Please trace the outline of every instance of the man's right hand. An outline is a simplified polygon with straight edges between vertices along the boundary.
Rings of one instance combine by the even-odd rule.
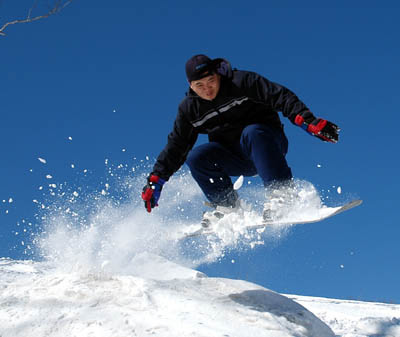
[[[155,175],[151,174],[148,178],[147,180],[148,180],[147,184],[144,186],[142,194],[142,198],[144,201],[145,207],[148,212],[151,212],[151,209],[157,206],[158,206],[158,201],[160,197],[161,191],[165,182],[166,181]]]

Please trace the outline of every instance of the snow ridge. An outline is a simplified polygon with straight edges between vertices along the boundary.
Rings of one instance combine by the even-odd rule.
[[[330,309],[330,303],[303,297],[293,297],[296,301],[265,288],[243,281],[208,277],[194,269],[199,264],[218,260],[229,249],[251,249],[270,240],[280,240],[289,228],[282,227],[267,233],[244,233],[234,230],[220,232],[214,240],[176,240],[174,233],[197,222],[201,215],[201,193],[187,174],[174,176],[163,193],[162,206],[149,216],[135,195],[128,203],[117,202],[107,196],[112,187],[107,183],[107,188],[94,195],[85,195],[83,189],[51,193],[57,200],[41,203],[43,227],[34,240],[40,262],[31,260],[21,261],[0,258],[0,337],[39,336],[94,336],[98,337],[113,336],[189,336],[193,337],[214,336],[228,337],[255,336],[278,337],[335,336],[329,325],[347,337],[363,336],[359,331],[379,331],[378,324],[385,324],[385,331],[394,335],[399,332],[399,306],[388,307],[394,317],[374,315],[371,310],[368,317],[351,322]],[[126,191],[137,191],[143,180],[143,176],[121,183],[127,186]],[[320,201],[312,188],[304,188],[306,198],[320,208]],[[252,200],[263,200],[259,190],[247,189],[243,195],[251,193]],[[362,320],[372,325],[359,327]],[[343,333],[345,329],[352,329],[352,335]],[[302,301],[313,313],[302,306]],[[320,315],[325,323],[315,316]]]
[[[329,336],[356,337],[379,336],[394,337],[400,335],[400,305],[338,300],[289,295],[283,296],[260,286],[243,281],[208,277],[192,269],[186,268],[155,255],[144,253],[136,257],[132,264],[139,276],[87,272],[62,273],[49,262],[17,261],[0,258],[0,337],[41,336],[63,337],[88,336],[104,337],[113,336],[125,337],[132,336],[190,336],[197,337],[220,336],[241,337],[254,336],[277,337]]]
[[[209,278],[200,273],[174,264],[159,257],[146,254],[140,258],[142,262],[156,261],[156,266],[163,279],[122,275],[63,273],[54,270],[49,264],[25,261],[0,260],[0,274],[2,278],[0,329],[0,335],[4,337],[33,335],[38,336],[181,336],[270,336],[278,337],[295,336],[334,336],[330,328],[299,304],[283,296],[269,290],[247,282],[227,279]],[[168,270],[169,278],[164,272]]]

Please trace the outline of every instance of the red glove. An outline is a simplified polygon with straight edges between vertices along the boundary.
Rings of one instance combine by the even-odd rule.
[[[337,143],[339,135],[340,128],[335,124],[323,119],[319,118],[314,118],[310,121],[306,122],[303,116],[297,115],[295,119],[295,124],[301,127],[309,133],[314,136],[315,136],[324,141],[335,143]]]
[[[157,206],[158,206],[158,201],[160,197],[161,191],[165,182],[166,181],[155,175],[151,174],[148,178],[148,183],[144,186],[142,194],[142,198],[144,201],[145,207],[148,212],[151,212],[151,209]]]

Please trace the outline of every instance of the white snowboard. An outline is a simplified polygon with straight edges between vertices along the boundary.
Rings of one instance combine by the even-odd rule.
[[[323,207],[316,212],[313,216],[309,216],[305,218],[285,218],[281,220],[258,224],[244,226],[244,228],[249,230],[258,229],[271,226],[290,225],[312,223],[318,222],[331,217],[358,206],[362,203],[362,200],[354,200],[341,206],[335,207]],[[215,234],[212,226],[206,228],[202,227],[198,227],[194,229],[190,229],[186,232],[182,233],[182,238],[196,237],[202,235],[210,235]]]

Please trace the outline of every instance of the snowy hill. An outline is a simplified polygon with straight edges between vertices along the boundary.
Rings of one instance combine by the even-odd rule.
[[[288,297],[299,303],[315,314],[327,324],[331,327],[338,336],[349,337],[362,337],[366,336],[373,337],[394,337],[400,336],[400,305],[342,300],[288,295]]]
[[[164,206],[149,216],[145,211],[141,202],[118,203],[100,193],[93,195],[60,189],[53,200],[40,204],[39,229],[31,234],[30,242],[20,242],[28,255],[44,262],[26,260],[21,262],[0,257],[0,337],[46,336],[51,337],[129,337],[133,336],[188,337],[289,337],[331,337],[335,336],[352,337],[400,336],[400,305],[344,301],[280,294],[246,281],[208,277],[195,269],[202,264],[217,261],[227,252],[252,250],[256,246],[277,242],[287,233],[288,228],[279,226],[263,231],[247,231],[241,225],[254,219],[236,215],[215,228],[217,237],[177,240],[175,235],[195,224],[200,217],[201,208],[192,206],[202,204],[200,191],[196,189],[187,176],[174,177],[165,192]],[[297,212],[315,212],[323,206],[314,186],[301,184],[299,194],[303,199],[297,206]],[[142,184],[140,176],[137,183],[128,181],[127,191]],[[29,233],[31,227],[25,222],[20,230]]]
[[[234,337],[245,336],[269,336],[273,337],[288,336],[316,336],[320,337],[340,335],[348,337],[365,336],[400,336],[400,305],[354,302],[295,296],[284,296],[246,281],[215,278],[209,278],[195,270],[183,267],[158,256],[145,253],[135,257],[131,266],[136,275],[119,275],[102,272],[97,273],[73,272],[65,273],[47,263],[0,259],[0,337],[37,336],[97,336],[226,336]]]

